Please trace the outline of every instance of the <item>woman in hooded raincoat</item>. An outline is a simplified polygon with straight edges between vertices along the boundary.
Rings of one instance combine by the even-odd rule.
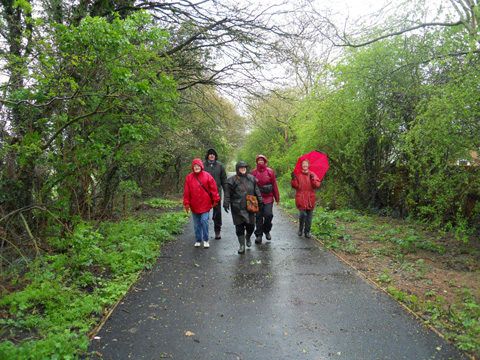
[[[267,158],[263,155],[258,155],[256,158],[257,168],[251,171],[251,175],[255,176],[264,202],[264,206],[260,208],[259,212],[256,213],[255,243],[262,243],[262,237],[264,233],[267,240],[271,240],[270,232],[272,228],[273,210],[273,205],[274,199],[279,206],[280,197],[276,178],[273,169],[267,167]]]
[[[320,186],[320,180],[316,174],[309,170],[310,162],[306,159],[302,161],[302,170],[297,177],[293,171],[291,174],[291,186],[296,190],[295,199],[296,206],[299,211],[299,227],[298,236],[302,236],[303,232],[304,232],[306,239],[311,237],[310,233],[313,215],[313,210],[315,206],[316,198],[315,192],[314,190]]]
[[[236,164],[236,174],[227,179],[223,205],[225,211],[228,213],[230,206],[231,208],[233,221],[240,246],[238,251],[239,255],[245,253],[245,243],[249,248],[251,245],[251,237],[255,228],[255,213],[247,211],[246,195],[255,195],[258,200],[259,206],[263,206],[263,200],[255,177],[247,173],[248,164],[242,160]]]
[[[215,180],[210,174],[203,170],[204,168],[201,159],[194,159],[191,167],[192,173],[188,174],[185,180],[183,199],[184,198],[183,204],[188,214],[191,209],[196,239],[195,247],[200,247],[203,238],[204,249],[209,247],[209,235],[208,231],[209,223],[209,213],[211,209],[217,205],[220,200]]]

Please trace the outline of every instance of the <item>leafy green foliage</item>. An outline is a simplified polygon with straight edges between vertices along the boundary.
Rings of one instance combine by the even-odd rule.
[[[130,219],[117,223],[102,223],[98,229],[94,229],[92,225],[84,223],[78,225],[74,233],[63,239],[51,239],[51,243],[58,252],[44,257],[45,264],[36,261],[26,274],[22,283],[17,282],[17,286],[22,285],[21,290],[10,293],[4,293],[0,301],[0,307],[8,311],[9,318],[0,320],[2,341],[0,345],[0,353],[6,358],[27,359],[50,358],[71,358],[85,351],[89,342],[86,334],[97,322],[105,307],[111,307],[124,295],[139,272],[145,268],[151,268],[155,262],[160,247],[164,242],[172,239],[171,234],[181,232],[183,226],[188,220],[184,213],[167,212],[147,223]],[[19,337],[23,339],[18,345],[5,338],[6,333],[13,338]]]

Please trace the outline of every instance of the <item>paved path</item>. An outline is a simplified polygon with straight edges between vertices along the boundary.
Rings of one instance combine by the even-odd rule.
[[[238,244],[230,214],[223,213],[224,226],[221,240],[212,240],[210,249],[194,248],[193,222],[187,224],[186,231],[178,240],[163,247],[158,263],[153,270],[144,274],[119,305],[98,335],[101,340],[94,340],[89,350],[98,351],[104,359],[226,359],[268,360],[369,359],[467,359],[452,346],[422,324],[397,303],[312,239],[299,238],[296,233],[296,224],[278,208],[274,207],[274,227],[272,231],[272,241],[253,246],[243,255],[237,255]]]

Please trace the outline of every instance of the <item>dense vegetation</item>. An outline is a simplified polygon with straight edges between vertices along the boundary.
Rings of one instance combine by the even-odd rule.
[[[262,153],[270,159],[269,163],[280,175],[285,174],[284,183],[288,183],[288,175],[301,155],[315,149],[328,154],[330,169],[323,183],[325,195],[324,205],[330,208],[347,208],[366,209],[379,213],[414,218],[428,223],[433,227],[457,231],[458,237],[480,230],[480,179],[479,168],[480,137],[479,78],[480,66],[477,49],[478,37],[472,38],[463,25],[451,27],[418,30],[404,37],[394,37],[349,50],[336,62],[326,65],[316,83],[308,93],[297,91],[272,92],[269,97],[251,102],[250,114],[254,127],[239,155],[242,159],[253,159],[255,154]]]
[[[22,1],[2,0],[0,4],[0,92],[0,284],[2,293],[0,337],[3,354],[15,357],[55,356],[68,358],[86,346],[86,334],[104,309],[120,297],[142,267],[151,265],[160,244],[181,227],[182,214],[131,220],[132,208],[148,198],[180,192],[193,157],[203,158],[207,148],[214,147],[226,164],[237,158],[252,163],[258,153],[266,155],[285,189],[289,189],[289,175],[300,155],[314,149],[327,153],[331,167],[323,182],[321,202],[327,209],[357,209],[420,220],[432,228],[451,230],[463,241],[480,230],[478,155],[480,146],[478,33],[479,7],[472,2],[450,0],[451,8],[427,9],[428,0],[405,2],[381,25],[352,28],[352,33],[337,30],[327,13],[317,12],[309,0],[282,6],[239,5],[228,1],[137,2],[130,0],[115,2]],[[288,85],[281,85],[277,63],[287,67]],[[239,108],[232,103],[240,98],[249,100]],[[64,307],[69,301],[81,305],[73,309]],[[72,348],[59,348],[68,338]],[[126,269],[119,272],[115,260]]]

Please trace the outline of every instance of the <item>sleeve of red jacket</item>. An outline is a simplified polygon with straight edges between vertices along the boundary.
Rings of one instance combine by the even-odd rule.
[[[190,191],[188,175],[187,176],[185,180],[183,198],[183,205],[189,205],[190,203],[190,199],[191,199],[190,195]]]
[[[297,190],[298,190],[299,186],[299,181],[297,176],[295,179],[291,179],[291,187]]]
[[[320,181],[320,180],[316,174],[312,172],[312,173],[314,176],[313,180],[312,178],[311,180],[311,184],[313,188],[314,189],[315,189],[319,187],[321,182]]]
[[[275,175],[273,169],[271,172],[272,178],[273,190],[275,201],[278,203],[280,200],[279,190],[278,187]]]

